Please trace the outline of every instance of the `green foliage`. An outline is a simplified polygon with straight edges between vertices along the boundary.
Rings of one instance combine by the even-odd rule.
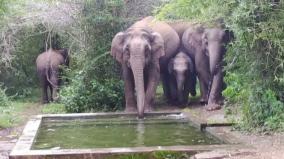
[[[0,84],[0,107],[4,107],[9,105],[9,99],[6,94],[5,92],[6,90],[2,88],[1,82]]]
[[[226,27],[234,32],[235,40],[229,47],[225,59],[227,65],[225,68],[227,72],[225,79],[228,85],[227,89],[224,92],[229,104],[240,105],[241,107],[243,121],[242,124],[243,128],[253,128],[260,127],[264,130],[279,129],[283,129],[284,100],[283,99],[284,77],[284,27],[284,22],[283,18],[284,14],[284,5],[283,1],[269,0],[261,0],[257,1],[251,0],[246,1],[230,0],[222,1],[224,0],[206,0],[202,1],[196,0],[177,0],[169,3],[157,11],[157,16],[163,19],[184,19],[196,22],[200,22],[210,25],[214,25],[219,21],[225,21]]]
[[[2,107],[0,105],[0,129],[3,128],[11,127],[16,125],[22,122],[23,116],[18,115],[26,108],[29,107],[30,103],[14,102],[10,102],[8,106]]]
[[[42,110],[42,113],[47,114],[63,114],[67,112],[65,109],[65,106],[62,104],[56,103],[53,103],[45,105],[44,106]]]
[[[11,67],[3,68],[2,73],[0,77],[3,81],[8,89],[7,91],[8,95],[15,95],[18,97],[25,97],[31,94],[32,90],[30,89],[36,87],[38,82],[35,72],[36,72],[35,66],[31,68],[31,64],[34,66],[36,57],[39,53],[40,48],[43,44],[44,36],[43,34],[36,34],[44,30],[39,27],[34,29],[28,28],[24,28],[17,34],[17,38],[19,38],[19,41],[16,46],[17,48],[14,53],[14,57],[11,63]]]
[[[7,4],[7,0],[0,0],[0,15],[1,19],[2,17],[6,11],[7,6],[6,6]]]
[[[191,155],[187,153],[178,152],[164,151],[158,151],[153,153],[154,158],[159,159],[189,159]]]
[[[89,81],[87,86],[83,81],[83,76],[79,73],[73,80],[72,84],[64,89],[61,94],[62,96],[62,101],[65,105],[68,112],[75,112],[98,111],[116,111],[122,109],[123,99],[122,81],[114,79],[110,79],[103,81],[105,82],[100,82],[96,79]]]
[[[111,58],[109,53],[111,41],[114,35],[123,28],[124,22],[121,17],[123,6],[123,1],[119,0],[107,1],[90,1],[85,2],[81,19],[81,28],[84,34],[85,43],[83,47],[79,48],[80,55],[76,56],[74,59],[75,63],[69,76],[74,76],[71,80],[71,84],[62,91],[62,101],[65,105],[68,112],[103,111],[114,111],[122,109],[123,101],[123,86],[122,82],[119,78],[119,69],[115,61]]]

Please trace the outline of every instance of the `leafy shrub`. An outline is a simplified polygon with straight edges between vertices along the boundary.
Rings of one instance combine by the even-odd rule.
[[[73,81],[73,84],[77,83],[78,85],[76,87],[72,87],[72,85],[65,88],[62,93],[62,101],[65,105],[67,111],[70,112],[76,112],[99,111],[114,111],[121,110],[123,105],[123,93],[122,89],[123,89],[122,81],[118,80],[111,79],[106,81],[102,83],[95,80],[90,81],[89,85],[87,86],[84,84],[78,79],[82,78],[77,76],[76,80]]]
[[[78,47],[79,54],[74,56],[73,61],[72,71],[69,71],[69,77],[72,76],[70,85],[63,89],[61,94],[63,102],[68,112],[102,111],[114,111],[122,109],[123,97],[123,85],[119,78],[119,73],[118,68],[114,60],[111,58],[109,53],[111,40],[115,33],[123,27],[123,21],[119,18],[120,14],[119,9],[123,7],[123,1],[85,1],[81,19],[80,20],[80,26],[83,31],[83,36],[86,40],[84,45]]]
[[[50,103],[52,104],[45,105],[42,110],[42,113],[47,114],[62,114],[66,113],[65,106],[63,104],[55,103]]]
[[[214,1],[208,0],[201,1],[197,0],[178,0],[173,1],[161,8],[157,12],[157,16],[163,19],[186,19],[192,21],[208,24],[213,24],[221,19],[225,22],[227,28],[233,31],[235,38],[233,44],[229,45],[225,60],[227,64],[225,68],[227,72],[225,79],[228,85],[227,89],[223,93],[230,104],[241,105],[240,109],[242,112],[242,124],[243,128],[260,128],[264,130],[279,129],[283,128],[283,122],[284,106],[283,99],[284,77],[284,40],[284,21],[282,17],[284,16],[284,2],[276,0],[261,0],[257,1],[251,0],[246,1],[230,0],[226,1],[218,0]]]
[[[0,83],[0,106],[8,106],[9,104],[9,99],[6,94],[5,92],[6,90],[1,88],[2,86]]]

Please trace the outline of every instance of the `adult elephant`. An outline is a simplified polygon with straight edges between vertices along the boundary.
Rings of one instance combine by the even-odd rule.
[[[182,105],[186,105],[188,102],[188,98],[190,92],[192,96],[196,96],[196,88],[195,90],[196,84],[196,79],[195,75],[194,64],[190,57],[185,53],[181,51],[174,58],[173,57],[169,63],[168,67],[170,75],[170,82],[172,97],[177,103],[175,104]]]
[[[54,50],[56,49],[50,49],[46,51],[38,55],[38,56],[36,60],[37,73],[40,80],[40,84],[42,89],[42,103],[47,103],[54,100],[54,101],[58,100],[58,96],[59,86],[61,82],[62,68],[62,66],[69,66],[69,59],[68,50],[66,49]],[[50,90],[50,99],[48,96],[48,87]]]
[[[180,20],[176,21],[167,21],[166,23],[170,26],[176,31],[180,38],[181,40],[183,35],[183,34],[187,29],[196,25],[196,23],[194,23],[187,21]]]
[[[160,72],[162,77],[164,92],[166,96],[170,97],[168,82],[168,72],[167,65],[171,57],[173,57],[179,47],[180,41],[176,32],[167,24],[161,21],[157,21],[152,17],[147,17],[134,24],[124,32],[120,32],[116,34],[112,41],[111,54],[117,61],[121,63],[123,72],[123,76],[125,87],[126,111],[136,111],[138,108],[138,117],[143,119],[144,111],[151,111],[157,86],[160,78]],[[136,92],[136,98],[135,95],[135,90]]]
[[[183,33],[182,40],[182,44],[185,49],[190,56],[194,59],[195,63],[196,72],[199,79],[201,91],[201,103],[208,103],[206,107],[207,110],[213,110],[220,109],[223,97],[222,96],[222,91],[225,85],[223,78],[223,74],[222,65],[223,57],[226,51],[225,45],[228,43],[232,36],[231,32],[218,27],[214,28],[206,28],[201,25],[196,25],[191,27],[190,27]]]

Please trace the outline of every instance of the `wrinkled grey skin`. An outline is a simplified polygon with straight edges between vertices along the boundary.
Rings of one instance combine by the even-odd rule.
[[[188,28],[184,33],[182,39],[182,44],[191,58],[193,58],[195,62],[195,66],[198,78],[200,83],[201,93],[201,98],[200,102],[204,103],[208,102],[208,105],[206,107],[207,110],[211,110],[220,109],[223,97],[221,93],[225,85],[223,79],[222,63],[224,54],[226,53],[225,45],[229,42],[231,34],[223,29],[217,28],[205,28],[199,25],[192,27]]]
[[[36,60],[37,74],[40,80],[40,84],[42,89],[42,103],[47,103],[51,101],[55,101],[58,100],[58,93],[61,82],[62,66],[69,66],[69,59],[68,50],[66,49],[54,50],[55,49],[50,49],[38,55],[38,56]],[[48,96],[48,89],[50,89],[50,99]]]
[[[188,28],[193,27],[197,24],[195,24],[187,21],[169,21],[166,23],[170,25],[169,26],[173,28],[177,33],[180,38],[181,40],[183,35],[183,34]]]
[[[178,36],[174,30],[165,23],[153,20],[153,17],[147,17],[132,25],[130,28],[123,32],[116,34],[112,41],[111,55],[122,65],[124,83],[125,87],[126,111],[136,111],[138,108],[138,118],[144,118],[144,111],[151,111],[153,108],[153,103],[157,86],[160,78],[160,72],[163,78],[167,72],[167,63],[176,51],[180,43]],[[165,87],[168,87],[165,81],[163,82]]]
[[[195,90],[196,84],[196,79],[195,75],[194,64],[190,57],[185,53],[183,52],[179,52],[169,63],[168,67],[170,75],[170,82],[172,99],[177,102],[174,104],[181,105],[186,105],[188,102],[188,98],[190,92],[192,96],[196,96],[196,88]]]

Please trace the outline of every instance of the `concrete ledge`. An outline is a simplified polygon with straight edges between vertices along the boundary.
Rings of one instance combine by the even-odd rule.
[[[22,135],[19,139],[9,156],[10,159],[31,159],[52,158],[56,159],[57,158],[91,158],[104,158],[105,156],[109,156],[118,154],[141,153],[147,153],[155,151],[169,151],[186,152],[190,152],[194,153],[221,149],[224,150],[234,150],[244,148],[244,145],[238,144],[231,144],[231,142],[226,142],[230,144],[218,145],[207,145],[185,146],[165,146],[143,147],[107,148],[85,149],[71,149],[49,150],[32,150],[31,148],[37,134],[37,132],[43,120],[59,120],[82,119],[97,119],[123,117],[134,117],[138,114],[134,113],[120,113],[92,113],[70,114],[61,114],[39,115],[34,117],[27,123]],[[191,121],[192,119],[180,112],[152,112],[150,113],[145,113],[146,117],[161,116],[168,115],[169,118],[184,119]],[[224,135],[217,135],[213,133],[212,135],[217,137],[223,140]],[[193,125],[200,126],[200,124],[193,121]]]

